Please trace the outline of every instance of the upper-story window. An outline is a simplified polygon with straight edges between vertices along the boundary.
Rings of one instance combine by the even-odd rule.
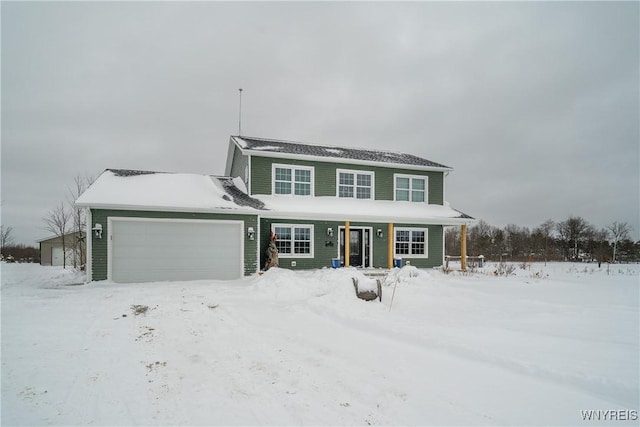
[[[273,164],[273,194],[282,195],[293,195],[306,196],[313,195],[313,167]]]
[[[395,192],[395,201],[401,201],[424,202],[428,200],[428,194],[427,190],[428,186],[428,177],[424,176],[394,174]]]
[[[374,172],[345,170],[337,169],[337,193],[338,197],[345,198],[368,199],[373,199]]]

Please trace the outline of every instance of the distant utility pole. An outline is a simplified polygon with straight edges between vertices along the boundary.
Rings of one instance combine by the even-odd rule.
[[[239,88],[239,127],[238,136],[241,136],[241,124],[242,106],[242,93],[243,89],[241,88]]]

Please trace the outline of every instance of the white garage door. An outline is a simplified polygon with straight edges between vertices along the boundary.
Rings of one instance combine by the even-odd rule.
[[[66,253],[66,259],[63,258],[63,251],[61,246],[53,246],[52,249],[52,255],[51,266],[62,266],[66,264],[66,266],[74,266],[74,256],[75,252],[74,249],[67,246]],[[67,245],[71,245],[70,244],[67,240]]]
[[[234,279],[243,276],[243,221],[182,220],[167,220],[110,218],[109,252],[110,278],[116,282],[140,282],[215,279]]]

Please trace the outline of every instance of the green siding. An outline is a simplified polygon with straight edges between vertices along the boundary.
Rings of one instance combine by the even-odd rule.
[[[314,167],[315,181],[314,196],[336,196],[336,169],[360,170],[375,172],[375,200],[394,200],[394,188],[393,175],[397,173],[424,176],[428,177],[428,195],[430,204],[443,204],[443,194],[444,176],[443,172],[425,171],[397,168],[390,168],[374,166],[355,165],[330,162],[309,161],[253,156],[251,158],[251,190],[254,195],[270,195],[272,190],[272,163],[309,166]]]
[[[314,258],[280,258],[280,267],[294,269],[306,269],[330,267],[332,258],[337,258],[339,254],[339,228],[344,226],[345,222],[329,221],[295,220],[269,218],[261,218],[260,223],[261,236],[260,259],[262,268],[266,260],[266,250],[268,246],[271,229],[271,225],[275,223],[284,224],[312,224],[314,228]],[[419,268],[429,268],[443,265],[443,227],[439,225],[415,224],[398,224],[398,227],[428,228],[428,258],[403,258],[403,262],[409,260],[411,264]],[[371,267],[378,268],[388,268],[388,239],[394,237],[388,235],[388,223],[351,222],[350,227],[370,227],[372,231],[372,252],[371,257],[372,263]],[[327,228],[333,228],[333,237],[327,237]],[[384,237],[377,237],[376,229],[381,229]],[[295,267],[291,265],[291,261],[297,262]]]
[[[257,230],[257,216],[253,215],[223,214],[201,213],[171,212],[141,211],[107,210],[97,210],[91,209],[92,224],[100,223],[103,229],[103,234],[101,239],[96,238],[92,233],[92,280],[107,280],[107,245],[109,232],[107,218],[114,217],[151,218],[182,219],[225,220],[239,220],[244,221],[244,231],[250,226]],[[249,240],[244,232],[244,267],[245,275],[249,275],[254,273],[258,270],[257,259],[257,240]]]

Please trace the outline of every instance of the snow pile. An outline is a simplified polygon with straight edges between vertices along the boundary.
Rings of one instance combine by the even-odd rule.
[[[353,268],[292,271],[277,268],[242,280],[121,284],[99,282],[73,287],[79,274],[57,268],[18,264],[1,264],[2,298],[2,425],[505,425],[602,425],[605,420],[585,421],[586,411],[614,411],[631,419],[639,402],[639,265],[598,268],[594,265],[538,264],[509,277],[480,272],[465,275],[406,267],[390,271],[387,283],[394,281],[395,295],[391,306],[392,288],[384,285],[382,302],[356,299],[352,279],[370,280]],[[637,425],[637,419],[615,422],[615,426]]]
[[[277,301],[301,301],[324,296],[336,292],[341,296],[346,296],[345,292],[353,292],[353,286],[346,286],[351,283],[351,277],[362,273],[357,273],[349,274],[345,269],[339,270],[326,268],[319,271],[305,271],[295,272],[291,270],[280,268],[271,268],[262,275],[255,278],[251,287],[251,292],[260,298]]]
[[[52,267],[44,268],[38,264],[23,264],[15,265],[0,263],[0,274],[1,280],[0,284],[2,293],[9,292],[27,293],[31,292],[34,285],[43,288],[53,289],[84,284],[86,275],[83,272],[69,268],[65,269],[61,267]]]

